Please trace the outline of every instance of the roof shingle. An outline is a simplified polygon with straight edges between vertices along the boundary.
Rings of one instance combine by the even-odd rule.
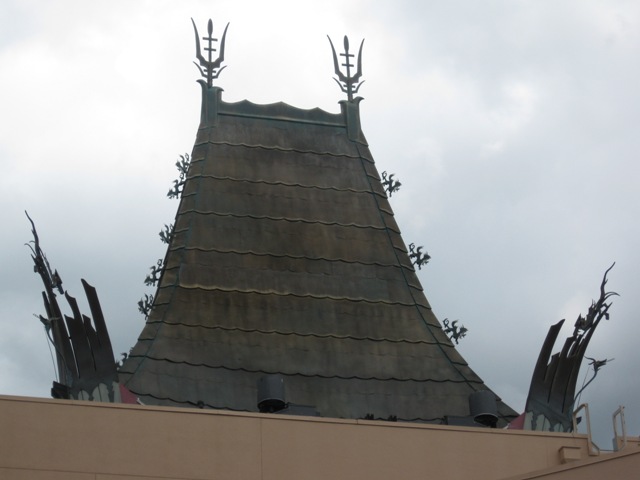
[[[314,406],[322,416],[361,418],[370,413],[378,419],[396,415],[399,420],[439,421],[446,415],[468,415],[468,394],[487,388],[452,345],[433,314],[412,265],[362,131],[352,132],[357,102],[342,105],[342,114],[331,114],[318,109],[304,111],[281,103],[261,106],[249,102],[225,103],[218,88],[203,88],[203,115],[175,222],[175,230],[165,258],[165,269],[146,325],[119,375],[145,403],[192,406],[200,403],[213,408],[256,411],[257,380],[265,374],[280,373],[285,379],[287,402]],[[510,408],[500,402],[500,413],[504,418],[515,414]]]

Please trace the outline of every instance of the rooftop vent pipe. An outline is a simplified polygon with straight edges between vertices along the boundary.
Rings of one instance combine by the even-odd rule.
[[[286,408],[284,384],[284,379],[282,375],[278,374],[270,374],[262,377],[258,380],[257,387],[257,405],[260,412],[265,413],[273,413]]]
[[[469,396],[469,402],[470,412],[475,422],[492,428],[496,427],[498,419],[497,412],[497,403],[495,394],[487,389],[482,391],[476,391]]]

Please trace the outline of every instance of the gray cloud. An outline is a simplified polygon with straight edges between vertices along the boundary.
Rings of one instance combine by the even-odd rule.
[[[71,1],[6,3],[0,48],[0,123],[0,187],[4,232],[0,294],[0,393],[47,396],[54,373],[44,334],[33,313],[41,313],[38,278],[32,273],[26,242],[31,239],[24,209],[35,219],[45,251],[72,294],[81,297],[80,277],[97,287],[118,354],[131,348],[144,323],[135,303],[148,289],[142,282],[150,266],[165,253],[156,233],[173,218],[177,204],[164,198],[173,178],[175,158],[192,147],[199,118],[199,88],[196,84],[190,16],[202,24],[212,15],[216,29],[230,21],[227,67],[220,80],[225,100],[277,101],[334,111],[341,96],[334,83],[327,33],[337,42],[347,32],[354,43],[365,37],[362,125],[380,170],[394,171],[404,184],[391,201],[406,241],[425,245],[433,260],[419,275],[438,318],[460,319],[470,330],[459,349],[475,370],[515,409],[523,409],[533,366],[548,327],[565,316],[569,326],[597,295],[602,272],[615,260],[609,286],[620,293],[611,309],[612,319],[599,327],[587,354],[597,358],[615,358],[581,397],[590,403],[600,446],[609,448],[610,414],[620,404],[626,404],[630,433],[640,431],[640,412],[634,406],[640,387],[635,380],[640,282],[637,274],[640,207],[637,120],[640,109],[638,51],[640,44],[639,7],[626,2],[567,2],[550,9],[538,2],[459,2],[279,2],[264,4],[189,2],[150,9],[141,4],[115,1],[103,6]]]

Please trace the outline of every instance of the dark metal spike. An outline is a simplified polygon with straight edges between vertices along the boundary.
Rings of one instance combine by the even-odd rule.
[[[331,46],[334,63],[334,70],[339,79],[344,82],[346,79],[344,75],[340,70],[337,55],[333,44],[330,37],[327,34],[327,37],[329,41]],[[338,80],[336,80],[339,84]],[[342,84],[341,87],[342,89]]]
[[[227,23],[222,38],[220,42],[220,52],[218,57],[217,60],[212,63],[211,68],[213,69],[217,69],[224,60],[224,53],[227,30],[229,25],[229,23]],[[219,71],[214,78],[218,78],[217,77],[222,69]]]
[[[201,52],[200,40],[198,30],[193,18],[191,18],[191,19],[194,29],[196,45],[196,57],[200,63],[203,67],[206,63],[206,61],[202,55]]]
[[[354,77],[354,83],[357,83],[362,74],[362,52],[364,41],[364,39],[363,39],[360,46],[358,54],[357,69],[357,71]],[[359,84],[357,88],[361,87],[360,86]]]

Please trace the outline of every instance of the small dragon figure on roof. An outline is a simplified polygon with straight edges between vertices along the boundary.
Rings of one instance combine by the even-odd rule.
[[[384,188],[391,198],[393,193],[398,191],[402,185],[400,181],[394,179],[395,174],[390,174],[388,175],[386,171],[383,171],[381,175],[383,180],[382,183]]]
[[[443,320],[444,332],[446,333],[450,340],[455,341],[456,346],[461,339],[465,337],[468,330],[464,325],[458,326],[458,319],[451,322],[446,318]]]
[[[426,252],[423,253],[422,251],[424,247],[419,245],[416,249],[415,243],[411,243],[409,246],[410,251],[409,256],[411,260],[414,265],[418,266],[418,269],[421,269],[423,265],[427,264],[432,257]]]

